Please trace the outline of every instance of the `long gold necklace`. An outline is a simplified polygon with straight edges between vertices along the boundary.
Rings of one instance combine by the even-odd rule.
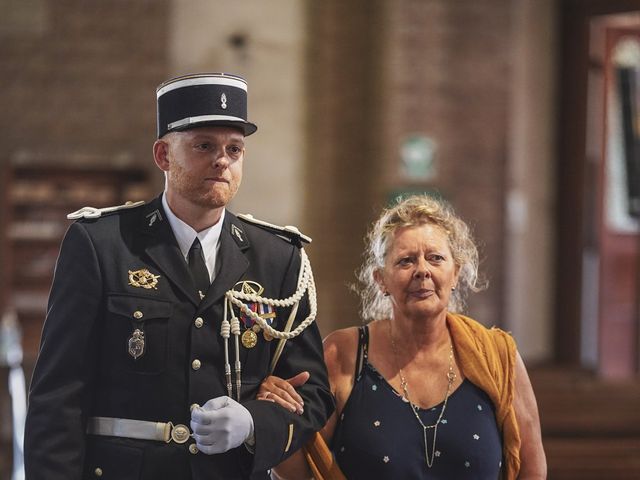
[[[414,404],[409,397],[408,384],[399,365],[397,348],[394,339],[391,329],[391,325],[389,322],[389,334],[396,364],[399,371],[403,393],[410,406],[415,417],[422,428],[423,432],[423,437],[426,465],[431,469],[435,456],[435,450],[438,427],[444,414],[453,383],[456,377],[453,367],[453,347],[450,341],[449,364],[447,374],[448,383],[444,399],[442,405],[440,413],[435,423],[431,425],[425,425],[418,413],[419,407]],[[432,445],[431,454],[429,457],[427,438],[427,430],[433,429],[433,440]]]

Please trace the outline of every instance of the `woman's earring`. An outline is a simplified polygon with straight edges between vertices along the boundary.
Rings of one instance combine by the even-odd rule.
[[[456,287],[454,286],[452,286],[451,291],[455,291],[456,289]]]

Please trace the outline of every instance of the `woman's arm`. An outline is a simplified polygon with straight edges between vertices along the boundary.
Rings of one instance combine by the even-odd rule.
[[[337,424],[337,420],[350,394],[353,385],[358,337],[357,328],[349,328],[331,333],[324,341],[324,357],[327,368],[331,390],[336,400],[336,411],[329,419],[320,433],[327,444],[330,444]],[[296,410],[300,412],[299,408],[302,400],[293,388],[301,381],[305,382],[309,377],[302,372],[288,381],[272,376],[265,379],[260,388],[257,398],[263,400],[272,401],[292,411]],[[276,480],[303,480],[312,479],[312,474],[301,450],[299,450],[272,470],[272,478]]]
[[[547,475],[546,459],[542,443],[540,423],[536,400],[530,380],[523,361],[519,353],[517,353],[516,362],[514,407],[521,438],[520,458],[521,466],[518,478],[522,480],[533,480],[546,479]]]
[[[273,480],[312,480],[313,476],[305,457],[302,449],[297,451],[283,462],[272,469],[271,476]],[[320,432],[325,442],[329,445],[335,429],[337,416],[335,412],[330,418],[325,426]]]

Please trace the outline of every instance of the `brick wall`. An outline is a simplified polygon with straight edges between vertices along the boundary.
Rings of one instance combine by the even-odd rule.
[[[0,120],[0,157],[4,163],[19,152],[54,157],[116,158],[152,165],[150,145],[154,139],[155,111],[154,87],[166,76],[164,41],[167,7],[167,1],[140,0],[135,2],[117,0],[108,2],[63,0],[57,1],[30,1],[24,2],[6,2],[11,9],[24,9],[38,19],[38,28],[33,27],[30,15],[16,15],[12,28],[0,28],[0,61],[3,73],[0,79],[0,102],[4,108]]]
[[[411,188],[437,191],[453,203],[457,210],[473,227],[483,253],[483,270],[490,282],[490,289],[469,299],[469,313],[487,324],[501,324],[503,226],[504,220],[503,204],[509,78],[510,31],[509,2],[505,0],[462,1],[430,0],[399,0],[394,2],[374,1],[329,1],[313,3],[310,9],[310,38],[323,41],[312,41],[308,58],[311,126],[307,184],[307,212],[313,218],[311,232],[315,240],[312,252],[319,289],[323,331],[357,323],[355,297],[346,291],[345,284],[353,280],[353,272],[359,264],[365,230],[393,190]],[[427,136],[437,142],[436,161],[437,176],[427,182],[408,181],[400,175],[399,149],[406,135],[415,133]]]
[[[504,164],[510,35],[509,1],[505,0],[459,1],[432,0],[342,1],[308,2],[307,90],[308,132],[303,221],[316,241],[309,249],[316,266],[324,331],[356,322],[355,298],[345,288],[359,262],[365,228],[396,188],[413,187],[438,190],[455,205],[460,213],[473,225],[484,252],[484,270],[492,284],[488,291],[472,298],[469,311],[485,323],[501,323]],[[4,74],[0,79],[0,98],[5,113],[0,118],[0,157],[3,162],[22,151],[53,158],[108,159],[117,158],[146,165],[155,173],[150,154],[155,112],[153,89],[167,74],[166,31],[169,2],[30,1],[25,3],[39,20],[29,23],[28,16],[19,16],[23,28],[1,29],[0,56]],[[398,151],[405,134],[423,133],[437,142],[437,176],[433,181],[413,184],[398,177]]]

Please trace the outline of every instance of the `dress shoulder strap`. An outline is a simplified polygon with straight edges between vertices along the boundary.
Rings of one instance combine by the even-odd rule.
[[[367,361],[368,355],[369,331],[368,325],[364,325],[359,327],[358,332],[359,336],[358,341],[358,346],[357,353],[355,374],[354,379],[357,379],[360,375],[365,361]]]

